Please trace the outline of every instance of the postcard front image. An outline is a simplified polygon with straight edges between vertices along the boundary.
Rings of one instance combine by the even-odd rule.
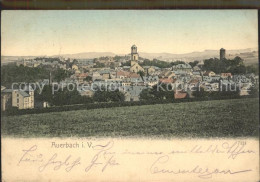
[[[17,11],[8,10],[2,11],[1,22],[1,117],[2,177],[4,181],[246,181],[259,181],[259,89],[258,12],[254,10],[131,10],[101,11],[97,10],[67,11]]]

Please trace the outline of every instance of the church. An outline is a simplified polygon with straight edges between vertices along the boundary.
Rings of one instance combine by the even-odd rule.
[[[139,65],[138,61],[138,57],[139,57],[137,52],[137,48],[136,45],[133,45],[131,48],[131,63],[130,72],[138,73],[140,71],[144,72],[144,68],[143,67]]]

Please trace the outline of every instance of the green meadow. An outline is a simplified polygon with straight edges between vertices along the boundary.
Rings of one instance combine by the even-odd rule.
[[[2,136],[17,137],[150,137],[160,137],[164,138],[173,137],[239,137],[258,137],[259,113],[259,99],[253,98],[249,99],[217,100],[211,101],[189,102],[165,104],[149,105],[125,107],[108,108],[100,109],[45,113],[41,114],[32,114],[16,116],[3,116],[1,119],[1,126]]]

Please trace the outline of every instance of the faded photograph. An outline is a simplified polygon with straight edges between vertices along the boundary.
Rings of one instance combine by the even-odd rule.
[[[258,31],[258,11],[252,10],[127,10],[100,11],[96,10],[80,11],[10,11],[1,11],[1,139],[10,138],[18,141],[22,139],[38,139],[90,138],[152,139],[167,140],[171,138],[184,139],[232,139],[249,138],[258,141],[259,133],[259,72]],[[82,145],[69,143],[62,146],[52,140],[50,148],[76,148]],[[233,172],[225,171],[224,174]],[[238,173],[251,171],[247,170]]]

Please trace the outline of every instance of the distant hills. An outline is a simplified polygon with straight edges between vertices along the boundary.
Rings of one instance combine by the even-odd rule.
[[[110,52],[85,52],[81,53],[73,54],[69,54],[55,55],[51,57],[56,57],[61,56],[67,58],[82,59],[91,59],[95,58],[109,56],[109,57],[113,57],[117,54]]]
[[[155,59],[153,58],[160,59],[166,61],[170,61],[181,60],[187,62],[196,60],[201,61],[205,59],[214,58],[214,57],[219,58],[219,50],[204,50],[206,51],[198,52],[194,52],[182,54],[161,53],[145,53],[141,52],[138,54],[142,57],[150,59]],[[253,62],[257,63],[258,61],[258,52],[257,48],[247,48],[249,49],[230,50],[226,50],[226,58],[233,58],[237,56],[239,56],[247,61],[252,62],[253,64]]]
[[[201,61],[205,59],[214,58],[214,57],[219,58],[219,50],[204,50],[206,51],[198,52],[194,52],[182,54],[162,53],[153,53],[139,52],[139,56],[144,58],[151,59],[159,59],[165,61],[172,61],[181,60],[187,62],[196,60]],[[254,64],[258,63],[258,49],[256,48],[247,48],[249,49],[227,50],[226,51],[226,58],[230,58],[231,59],[237,56],[239,56],[244,59],[246,64]],[[89,59],[101,57],[106,56],[117,56],[115,55],[123,56],[125,56],[121,54],[117,54],[110,52],[84,52],[80,53],[74,54],[70,54],[54,55],[49,57],[60,57],[79,59]],[[10,62],[11,61],[15,61],[22,58],[34,58],[37,56],[1,56],[2,63]]]

